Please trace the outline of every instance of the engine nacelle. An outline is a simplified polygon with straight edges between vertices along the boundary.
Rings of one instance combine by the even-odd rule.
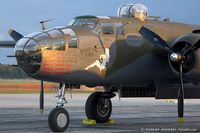
[[[185,60],[183,64],[183,73],[184,79],[186,79],[195,82],[200,81],[200,49],[197,49],[197,50],[190,53],[185,57]],[[200,39],[200,35],[198,34],[191,34],[193,33],[186,35],[179,38],[173,43],[172,47],[174,51],[173,52],[183,53],[186,50],[193,45]],[[169,59],[169,63],[172,70],[178,75],[179,73],[179,64],[178,62],[174,62],[168,58]]]

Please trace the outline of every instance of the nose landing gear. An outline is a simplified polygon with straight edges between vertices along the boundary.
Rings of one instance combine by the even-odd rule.
[[[49,128],[54,132],[63,132],[67,129],[70,122],[69,114],[68,113],[66,109],[62,108],[67,101],[65,99],[65,85],[63,82],[60,87],[58,91],[59,91],[59,92],[58,96],[57,96],[59,100],[57,104],[56,108],[53,109],[50,113],[48,119]]]

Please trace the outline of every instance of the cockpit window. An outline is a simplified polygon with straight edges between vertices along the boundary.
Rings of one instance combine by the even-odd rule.
[[[78,26],[85,27],[92,31],[96,32],[97,31],[99,27],[99,23],[98,23],[97,19],[76,19],[74,23],[73,22],[73,26]]]
[[[124,35],[124,33],[123,24],[121,23],[114,23],[115,30],[117,35]]]
[[[62,30],[64,33],[68,43],[68,47],[71,48],[78,48],[78,46],[77,37],[75,33],[72,29],[68,28],[66,29],[62,29]]]
[[[61,31],[55,30],[50,30],[52,31],[47,31],[45,34],[45,32],[34,37],[34,41],[35,39],[41,46],[43,51],[44,50],[65,50],[65,42],[63,34],[62,35]]]
[[[55,50],[65,50],[65,42],[64,38],[63,33],[62,33],[58,30],[53,30],[48,32],[47,32],[50,36],[52,40],[52,46],[47,47],[48,50],[52,49]]]
[[[56,39],[55,41],[54,39],[53,46],[53,50],[65,50],[65,43],[64,39]]]
[[[38,43],[39,42],[41,45],[48,44],[49,43],[49,39],[50,39],[48,34],[47,33],[44,33],[40,34],[34,37],[35,41],[36,39]]]
[[[106,23],[102,23],[102,33],[105,34],[114,34],[113,24],[109,22],[104,22]]]
[[[69,26],[73,25],[76,20],[77,19],[73,19],[69,22],[68,26]]]
[[[50,36],[52,38],[61,38],[63,36],[61,32],[57,30],[54,30],[47,32]]]
[[[32,38],[33,37],[39,34],[41,34],[41,32],[34,32],[32,33],[31,33],[25,36],[26,37]]]

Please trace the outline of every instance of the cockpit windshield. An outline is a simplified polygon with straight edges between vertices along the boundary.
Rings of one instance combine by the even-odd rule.
[[[87,28],[92,31],[97,31],[99,27],[99,24],[97,19],[86,18],[82,18],[80,19],[76,19],[70,22],[72,26],[79,26]]]

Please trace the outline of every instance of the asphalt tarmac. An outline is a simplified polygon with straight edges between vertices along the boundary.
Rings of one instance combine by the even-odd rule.
[[[173,132],[171,133],[178,132],[188,133],[195,132],[200,132],[200,100],[185,100],[185,118],[183,124],[178,124],[177,119],[177,103],[163,101],[152,98],[145,98],[123,99],[119,101],[118,97],[112,98],[113,106],[113,112],[111,117],[116,123],[113,125],[105,124],[89,125],[85,125],[80,122],[86,118],[84,108],[85,102],[89,94],[74,94],[72,100],[68,94],[67,99],[69,103],[64,106],[68,110],[71,120],[67,133],[121,133],[137,133],[141,132],[146,133]],[[38,108],[39,98],[39,94],[0,94],[0,133],[22,133],[29,132],[27,133],[51,132],[48,127],[48,123],[47,121],[49,112],[56,106],[56,99],[54,94],[49,94],[45,95],[45,109],[43,114],[41,114]]]

